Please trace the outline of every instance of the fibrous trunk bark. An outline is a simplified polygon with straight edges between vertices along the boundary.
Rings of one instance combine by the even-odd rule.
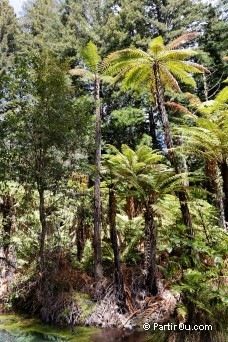
[[[14,251],[11,245],[11,237],[12,231],[15,227],[15,218],[14,203],[14,199],[11,195],[7,194],[2,196],[2,203],[0,207],[0,210],[2,214],[3,237],[2,243],[1,254],[2,265],[1,276],[4,277],[10,274],[12,270],[12,266],[14,269],[15,259]]]
[[[110,235],[114,254],[115,276],[116,280],[118,295],[118,306],[123,310],[127,309],[126,308],[126,299],[124,289],[124,285],[123,278],[121,270],[120,261],[119,249],[117,236],[116,225],[116,205],[117,207],[115,193],[114,189],[110,186],[109,193],[109,213]]]
[[[210,186],[211,189],[214,194],[214,202],[218,210],[219,214],[220,225],[225,229],[226,228],[225,221],[225,216],[223,198],[222,188],[220,182],[219,170],[216,162],[215,162],[207,160],[205,162],[206,174],[209,180]]]
[[[153,149],[159,149],[157,138],[156,131],[156,126],[153,110],[152,106],[149,111],[149,121],[150,133],[152,140]]]
[[[136,211],[135,200],[133,196],[127,196],[126,199],[126,211],[129,219],[131,220],[135,217],[137,216],[136,213]]]
[[[168,155],[171,163],[175,170],[176,174],[180,174],[181,172],[178,162],[176,154],[173,149],[173,144],[171,132],[168,117],[165,106],[164,101],[164,97],[159,74],[159,67],[155,64],[153,68],[154,70],[156,88],[156,92],[155,96],[158,109],[161,117],[164,133],[164,137],[166,146],[168,150]],[[188,197],[183,183],[183,190],[177,193],[178,198],[179,198],[183,221],[187,229],[188,234],[190,238],[193,238],[192,220],[188,204]]]
[[[157,234],[157,226],[154,217],[152,206],[147,203],[146,206],[146,210],[144,215],[145,221],[145,262],[144,266],[146,274],[146,278],[145,283],[146,287],[151,295],[156,295],[158,291],[157,284],[157,277],[156,256]]]
[[[45,211],[44,194],[44,190],[42,187],[38,189],[39,195],[39,215],[41,226],[41,230],[40,245],[40,249],[39,253],[40,259],[40,264],[41,268],[43,267],[44,263],[44,254],[45,240],[47,232],[46,216]]]
[[[226,229],[228,228],[228,165],[225,158],[221,164],[221,172],[223,183],[224,203],[225,213]]]
[[[95,162],[96,172],[94,178],[94,247],[95,269],[95,277],[100,278],[103,276],[101,258],[101,227],[100,229],[101,221],[101,210],[100,187],[100,175],[101,153],[101,115],[100,92],[100,81],[97,75],[95,78],[95,94],[96,116],[95,142],[96,147],[95,156]]]

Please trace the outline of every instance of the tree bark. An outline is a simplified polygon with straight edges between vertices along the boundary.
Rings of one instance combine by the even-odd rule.
[[[146,279],[145,283],[146,287],[151,295],[155,295],[158,293],[157,282],[156,283],[157,277],[156,255],[157,235],[157,228],[156,223],[154,219],[153,210],[151,205],[147,203],[146,206],[146,210],[144,215],[145,221],[145,265],[144,265],[146,273]]]
[[[100,175],[101,153],[101,115],[100,92],[100,83],[99,79],[97,75],[95,75],[95,94],[96,116],[95,142],[96,147],[95,156],[95,162],[96,172],[94,178],[94,247],[95,269],[95,278],[102,278],[103,276],[102,266],[101,259],[101,227],[100,229],[101,221],[101,210],[100,187]]]
[[[41,268],[43,267],[44,263],[44,254],[45,240],[47,232],[46,216],[45,212],[44,195],[44,190],[42,187],[38,190],[39,194],[39,216],[41,224],[41,228],[40,247],[40,252],[39,250],[40,262]]]
[[[12,196],[8,195],[3,195],[2,198],[3,198],[3,202],[1,206],[2,217],[3,233],[3,249],[5,256],[7,262],[8,260],[10,243],[11,232],[12,224],[13,204],[13,200]]]
[[[225,216],[226,225],[228,225],[228,166],[226,161],[225,158],[221,164],[221,172],[223,183],[224,200]]]
[[[154,64],[153,68],[155,77],[156,91],[155,97],[159,113],[161,117],[164,133],[164,137],[166,146],[168,150],[168,155],[171,163],[175,170],[176,175],[181,173],[181,171],[177,159],[176,155],[173,149],[173,144],[171,132],[168,117],[165,106],[164,101],[164,97],[162,88],[160,80],[158,65]],[[178,191],[177,196],[179,198],[183,221],[187,228],[189,237],[193,238],[192,220],[188,204],[188,197],[184,187],[182,191]]]
[[[219,178],[220,178],[219,171],[219,169],[216,162],[215,162],[207,160],[205,162],[206,173],[209,180],[211,190],[214,195],[214,201],[213,201],[219,212],[219,218],[220,224],[225,230],[226,228],[225,219],[225,215],[223,199],[223,194],[222,189]]]
[[[130,195],[129,197],[129,194],[126,198],[126,212],[128,216],[128,219],[132,220],[133,218],[137,216],[136,212],[135,201],[134,197]]]
[[[110,235],[114,254],[115,276],[117,286],[118,296],[118,306],[123,310],[127,309],[126,308],[126,299],[124,291],[124,285],[123,280],[120,263],[120,259],[118,241],[117,237],[116,224],[116,205],[117,207],[116,201],[115,192],[111,185],[109,191],[109,213]]]
[[[153,108],[151,107],[149,111],[149,121],[150,133],[152,140],[153,149],[159,149],[156,133],[156,126],[154,117]]]

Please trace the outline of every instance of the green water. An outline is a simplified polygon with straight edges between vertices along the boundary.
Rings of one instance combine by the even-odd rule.
[[[40,320],[23,316],[13,315],[2,315],[0,318],[0,342],[47,342],[51,341],[56,342],[62,342],[67,341],[72,342],[76,341],[81,342],[86,342],[91,341],[92,336],[101,330],[94,328],[79,327],[72,329],[68,327],[62,327],[58,326],[52,327],[46,324],[43,324]]]
[[[68,342],[124,342],[166,342],[169,340],[169,336],[163,332],[156,333],[151,331],[146,333],[141,331],[124,331],[120,329],[106,329],[102,330],[97,328],[79,327],[70,328],[68,327],[54,326],[54,327],[42,323],[39,319],[24,316],[14,315],[0,315],[0,342]],[[193,342],[197,341],[208,342],[227,342],[227,335],[222,333],[217,334],[213,336],[204,334],[196,335],[186,332],[186,334],[177,333],[174,341],[183,342]]]

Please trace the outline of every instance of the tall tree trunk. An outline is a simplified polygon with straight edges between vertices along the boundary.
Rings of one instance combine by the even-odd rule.
[[[13,200],[12,196],[8,195],[4,195],[2,196],[3,202],[1,206],[2,217],[3,233],[3,249],[6,261],[8,263],[10,243],[11,233],[13,222],[12,223],[13,211]]]
[[[144,265],[146,273],[146,279],[145,283],[146,287],[151,295],[156,295],[158,291],[157,284],[156,280],[157,280],[156,254],[157,236],[157,228],[156,223],[154,219],[154,216],[152,207],[148,202],[146,205],[146,210],[144,215],[145,221],[145,265]]]
[[[220,220],[220,225],[225,229],[226,229],[225,218],[224,206],[223,199],[222,186],[221,188],[220,180],[219,169],[216,162],[211,162],[213,161],[206,160],[205,163],[206,173],[210,183],[210,187],[215,197],[214,202],[219,212]]]
[[[44,254],[45,240],[47,232],[46,216],[45,211],[44,194],[44,190],[42,187],[38,189],[39,195],[39,216],[41,224],[41,230],[40,245],[40,249],[39,253],[40,259],[40,264],[42,268],[44,264]]]
[[[109,215],[110,233],[111,239],[114,255],[115,275],[119,300],[118,305],[122,310],[126,310],[126,299],[124,291],[124,286],[123,279],[121,271],[120,262],[119,248],[118,244],[116,226],[116,205],[117,207],[116,201],[115,192],[112,186],[110,186],[109,193]]]
[[[0,210],[2,214],[3,237],[1,252],[1,257],[2,263],[1,261],[2,266],[1,275],[3,278],[10,274],[12,272],[12,268],[14,268],[15,260],[15,254],[13,249],[11,246],[11,237],[15,224],[14,198],[10,195],[8,194],[1,197],[3,201],[0,207]]]
[[[149,121],[150,133],[152,140],[153,149],[159,149],[156,133],[156,126],[154,116],[153,109],[151,105],[149,112]]]
[[[129,197],[129,194],[126,198],[126,212],[128,216],[128,219],[132,220],[133,218],[137,216],[136,212],[135,201],[134,197],[130,195]]]
[[[95,277],[100,278],[103,276],[101,258],[101,227],[100,229],[101,221],[101,210],[100,187],[100,176],[101,154],[101,115],[100,92],[100,83],[99,79],[97,75],[95,75],[95,95],[96,115],[96,119],[95,142],[96,147],[95,156],[95,162],[96,172],[94,178],[94,246],[95,268]]]
[[[155,96],[158,109],[161,117],[164,133],[165,143],[167,147],[169,159],[175,170],[176,174],[180,174],[181,172],[178,163],[177,159],[176,154],[173,149],[173,144],[171,132],[168,117],[165,106],[164,101],[164,97],[159,74],[158,65],[155,64],[153,68],[155,77],[156,88],[156,92]],[[186,226],[188,230],[188,235],[193,239],[192,221],[190,212],[188,204],[188,197],[185,189],[177,193],[178,198],[179,198],[183,221]]]
[[[77,230],[77,236],[76,240],[77,250],[77,259],[80,263],[81,262],[83,253],[84,245],[84,229],[82,220],[80,219],[78,223]]]
[[[221,172],[223,183],[224,201],[225,215],[225,219],[227,227],[226,228],[228,227],[228,166],[226,161],[225,158],[221,164]]]

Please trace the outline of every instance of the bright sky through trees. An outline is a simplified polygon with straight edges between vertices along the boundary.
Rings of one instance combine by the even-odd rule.
[[[26,2],[23,0],[9,0],[10,4],[13,6],[16,13],[18,15],[20,12],[21,11],[23,2]],[[212,3],[216,3],[217,0],[204,0],[205,2]]]
[[[16,13],[17,14],[19,14],[20,10],[21,12],[23,2],[25,1],[23,0],[9,0],[10,4],[13,6]]]

